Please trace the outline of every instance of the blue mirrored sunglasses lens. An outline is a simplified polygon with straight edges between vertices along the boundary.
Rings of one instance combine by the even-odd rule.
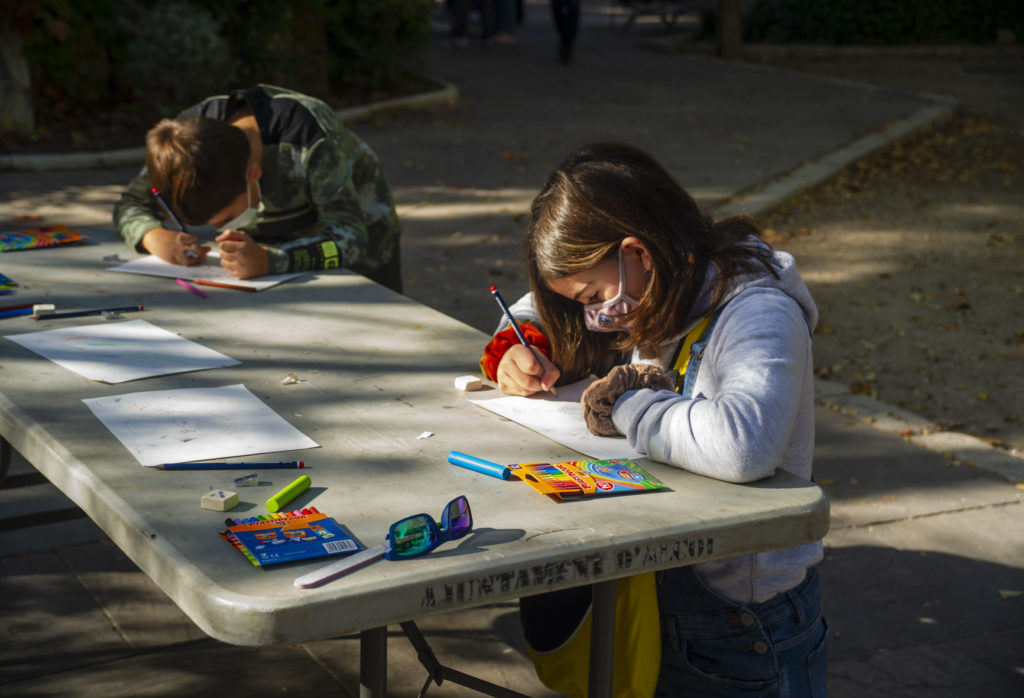
[[[448,522],[448,536],[454,539],[462,536],[470,530],[472,526],[472,521],[467,498],[461,497],[449,503],[446,513]]]
[[[432,525],[428,518],[423,516],[414,516],[396,523],[392,528],[391,541],[393,554],[400,557],[407,557],[417,555],[430,550],[434,545],[437,539],[436,527]]]

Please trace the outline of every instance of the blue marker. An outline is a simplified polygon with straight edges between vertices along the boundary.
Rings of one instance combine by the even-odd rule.
[[[505,480],[510,480],[512,476],[511,470],[506,466],[478,458],[456,451],[450,451],[447,458],[449,463],[456,465],[497,478]]]

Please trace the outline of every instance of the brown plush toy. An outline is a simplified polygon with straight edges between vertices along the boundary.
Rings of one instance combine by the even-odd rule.
[[[581,403],[586,424],[591,433],[601,436],[621,436],[611,420],[611,411],[617,399],[627,391],[645,388],[656,390],[674,390],[675,384],[671,377],[656,366],[641,364],[617,365],[603,378],[592,383],[582,394]]]

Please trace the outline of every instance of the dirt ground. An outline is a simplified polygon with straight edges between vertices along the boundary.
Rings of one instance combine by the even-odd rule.
[[[771,242],[795,255],[819,305],[821,317],[815,340],[816,371],[820,376],[934,420],[937,428],[969,433],[1024,455],[1024,255],[1024,72],[1024,53],[994,53],[977,56],[775,57],[764,61],[773,66],[952,96],[961,103],[954,115],[851,165],[836,176],[777,207],[761,218]]]

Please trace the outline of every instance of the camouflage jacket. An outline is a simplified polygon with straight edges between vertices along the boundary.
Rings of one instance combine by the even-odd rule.
[[[180,116],[204,116],[226,121],[246,103],[251,107],[263,139],[261,194],[256,223],[242,229],[269,251],[271,273],[324,269],[344,266],[365,275],[372,274],[398,253],[399,227],[392,194],[376,155],[365,143],[343,125],[334,110],[320,100],[278,87],[262,85],[207,99],[183,112]],[[162,219],[162,210],[150,193],[151,185],[145,166],[124,192],[114,208],[114,222],[124,240],[141,252],[140,241],[150,229],[169,226]]]

